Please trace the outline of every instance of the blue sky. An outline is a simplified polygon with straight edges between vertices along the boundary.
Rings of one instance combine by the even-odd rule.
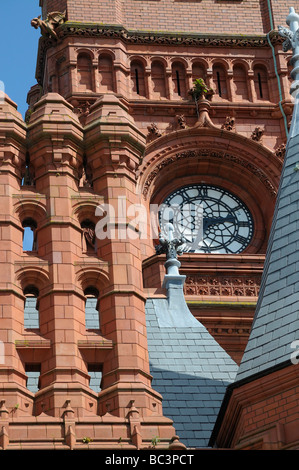
[[[18,106],[18,110],[24,116],[28,106],[26,102],[28,92],[31,87],[36,84],[35,74],[37,54],[40,31],[33,28],[30,23],[33,18],[41,14],[41,10],[39,6],[39,0],[1,0],[0,27],[0,80],[4,82],[5,92]]]

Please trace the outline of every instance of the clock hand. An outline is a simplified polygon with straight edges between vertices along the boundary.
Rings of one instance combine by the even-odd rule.
[[[234,216],[230,215],[226,217],[218,217],[204,218],[203,223],[203,230],[205,231],[206,229],[212,225],[221,223],[230,222],[234,223],[236,220]]]

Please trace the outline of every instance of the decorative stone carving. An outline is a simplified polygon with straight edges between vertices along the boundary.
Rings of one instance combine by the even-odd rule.
[[[242,276],[238,277],[232,276],[223,276],[211,277],[207,275],[193,275],[191,276],[187,276],[185,283],[184,290],[185,295],[212,296],[230,296],[253,297],[258,297],[261,279],[261,275]]]
[[[237,164],[245,168],[261,180],[273,198],[277,196],[277,192],[273,185],[264,172],[253,164],[245,159],[232,155],[226,153],[221,151],[215,151],[208,149],[201,149],[199,150],[192,150],[184,152],[178,153],[161,161],[151,172],[147,178],[144,184],[143,191],[143,196],[146,198],[148,194],[150,186],[153,181],[162,170],[166,167],[172,164],[184,159],[206,157],[226,160],[226,161]]]
[[[176,116],[177,120],[177,124],[178,128],[183,129],[185,129],[187,127],[186,120],[184,115],[180,115]]]
[[[251,135],[251,139],[255,141],[260,142],[262,139],[263,133],[264,135],[264,130],[259,127],[256,127],[252,133]]]
[[[286,144],[281,144],[275,151],[276,158],[277,156],[280,160],[284,160],[286,149]]]
[[[156,139],[162,135],[157,126],[155,123],[151,123],[151,125],[146,129],[148,129],[147,142],[151,142]]]
[[[221,129],[224,129],[230,131],[234,130],[235,126],[235,118],[233,117],[226,117],[226,119],[224,123],[221,127]]]
[[[42,36],[49,37],[51,37],[56,40],[58,39],[57,33],[56,33],[55,29],[66,21],[66,12],[57,12],[57,11],[49,13],[46,20],[42,20],[40,15],[32,20],[30,25],[36,29],[40,28]]]

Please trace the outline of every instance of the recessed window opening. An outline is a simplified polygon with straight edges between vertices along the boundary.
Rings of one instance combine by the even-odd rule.
[[[258,80],[258,84],[259,88],[260,98],[263,98],[262,82],[261,78],[261,74],[259,73],[257,74]]]
[[[23,238],[23,251],[36,251],[37,249],[37,241],[36,232],[37,226],[36,222],[32,219],[28,218],[23,221],[22,225],[24,229]]]
[[[220,73],[217,71],[216,73],[217,79],[218,93],[221,98],[222,93],[221,86]]]
[[[179,71],[177,70],[176,69],[176,73],[177,89],[178,95],[181,96],[181,92],[180,83]]]
[[[84,292],[85,298],[86,298],[85,303],[85,325],[86,329],[100,329],[99,309],[98,304],[99,291],[95,287],[89,286],[91,287],[86,288]]]
[[[139,81],[138,69],[136,67],[135,69],[135,73],[136,89],[136,93],[139,94],[140,94]]]
[[[41,364],[26,364],[25,367],[25,372],[27,376],[27,381],[26,385],[27,389],[31,391],[32,393],[36,393],[40,388],[40,383]]]
[[[101,390],[102,370],[102,364],[88,364],[88,373],[90,377],[89,387],[94,391],[98,394]]]
[[[34,286],[28,286],[24,291],[25,298],[24,309],[24,329],[39,329],[39,320],[38,299],[39,293],[38,289]]]

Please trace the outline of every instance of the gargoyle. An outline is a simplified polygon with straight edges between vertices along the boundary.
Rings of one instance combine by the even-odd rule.
[[[56,41],[58,38],[57,34],[55,30],[59,25],[63,24],[66,20],[66,12],[53,12],[49,13],[46,20],[42,20],[40,15],[32,20],[30,25],[36,29],[40,28],[42,36],[49,37],[53,37]]]

